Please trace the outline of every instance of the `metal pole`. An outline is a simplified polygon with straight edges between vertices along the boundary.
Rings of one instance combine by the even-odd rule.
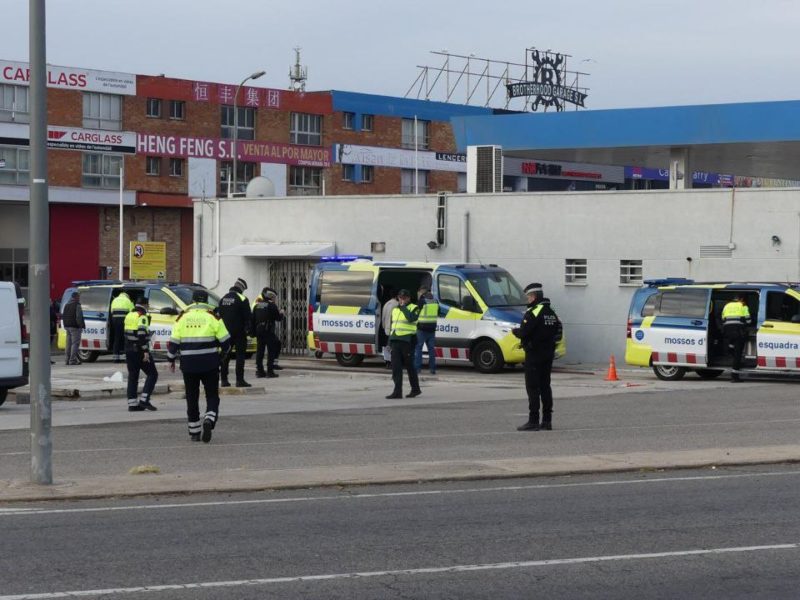
[[[415,196],[419,193],[418,188],[418,126],[418,122],[416,114],[414,117],[414,137],[415,149],[414,160],[415,170],[414,191]]]
[[[120,166],[120,176],[119,199],[119,238],[118,261],[118,279],[123,281],[124,277],[124,225],[123,202],[124,169],[124,158],[122,156]]]
[[[248,80],[261,78],[265,73],[265,71],[259,71],[250,75],[241,81],[235,93],[233,106],[234,112],[234,124],[233,147],[233,160],[232,164],[233,168],[233,173],[232,177],[234,189],[233,191],[236,192],[237,171],[238,147],[238,98],[241,88]],[[228,184],[228,198],[232,197],[231,187],[230,183]],[[231,177],[229,177],[229,181],[231,181]]]
[[[30,251],[29,260],[30,344],[29,362],[31,409],[31,482],[41,484],[52,484],[51,393],[51,380],[49,340],[49,322],[45,316],[49,314],[49,216],[47,170],[46,50],[45,35],[45,0],[29,0],[30,76],[30,198]]]

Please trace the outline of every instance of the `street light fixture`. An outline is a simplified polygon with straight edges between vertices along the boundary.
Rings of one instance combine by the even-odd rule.
[[[266,74],[266,71],[262,70],[252,74],[247,77],[239,84],[235,93],[233,106],[234,112],[233,156],[233,173],[232,178],[234,190],[236,186],[237,170],[238,144],[238,98],[241,88],[247,81],[257,79]],[[231,184],[229,183],[228,187],[228,198],[232,197]],[[229,177],[229,182],[232,181]]]

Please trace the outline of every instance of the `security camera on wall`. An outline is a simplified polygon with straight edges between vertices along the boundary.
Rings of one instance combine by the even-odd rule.
[[[436,249],[440,246],[439,245],[436,241],[430,241],[428,242],[427,243],[427,247],[432,250],[435,249]]]

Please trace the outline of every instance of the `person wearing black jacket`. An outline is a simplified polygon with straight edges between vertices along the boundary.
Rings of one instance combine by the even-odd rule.
[[[541,284],[533,283],[526,286],[525,291],[529,303],[519,327],[512,330],[513,334],[521,340],[521,344],[526,353],[525,364],[525,380],[529,406],[529,420],[517,429],[521,431],[552,430],[552,418],[553,400],[550,379],[556,344],[562,330],[560,320],[550,306],[549,300],[544,298]],[[542,421],[540,426],[539,417],[540,401]]]
[[[244,379],[244,369],[247,346],[247,335],[251,322],[251,310],[249,302],[243,292],[247,289],[247,283],[242,278],[238,278],[227,294],[221,298],[218,309],[218,314],[223,321],[231,337],[231,346],[235,351],[235,374],[237,387],[252,387]],[[221,362],[220,374],[222,387],[231,387],[228,378],[229,371],[230,353],[226,353]]]
[[[275,371],[275,361],[281,350],[281,343],[276,333],[276,322],[283,321],[284,312],[276,306],[277,294],[273,288],[265,287],[257,299],[252,312],[252,329],[257,341],[256,364],[256,377],[263,378],[263,377],[274,378],[279,376]],[[265,348],[267,355],[267,369],[265,373],[263,363]]]
[[[76,291],[71,294],[70,300],[65,306],[62,315],[62,320],[67,336],[65,352],[65,365],[77,365],[81,364],[78,354],[82,335],[82,331],[85,327],[85,322],[80,302],[80,293]]]

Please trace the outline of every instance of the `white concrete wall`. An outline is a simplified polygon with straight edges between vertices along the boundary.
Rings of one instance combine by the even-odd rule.
[[[800,280],[800,189],[750,189],[744,190],[710,190],[547,193],[509,193],[494,195],[453,195],[448,198],[446,247],[431,251],[425,245],[436,236],[436,196],[295,197],[264,200],[221,200],[221,251],[248,242],[335,240],[339,254],[370,254],[370,241],[386,241],[386,253],[374,256],[378,260],[462,261],[462,224],[465,211],[470,212],[470,262],[496,263],[508,269],[522,285],[539,280],[566,324],[569,362],[605,362],[611,353],[623,358],[628,305],[634,288],[619,285],[619,260],[642,259],[645,278],[681,276],[702,280]],[[225,291],[238,276],[246,277],[252,291],[266,284],[266,260],[222,256],[219,290]],[[204,209],[202,283],[214,286],[213,229],[209,208]],[[588,283],[584,287],[564,284],[564,261],[568,258],[588,259]],[[700,258],[700,245],[725,245],[735,243],[732,258]],[[772,243],[773,234],[781,239],[780,246]]]

